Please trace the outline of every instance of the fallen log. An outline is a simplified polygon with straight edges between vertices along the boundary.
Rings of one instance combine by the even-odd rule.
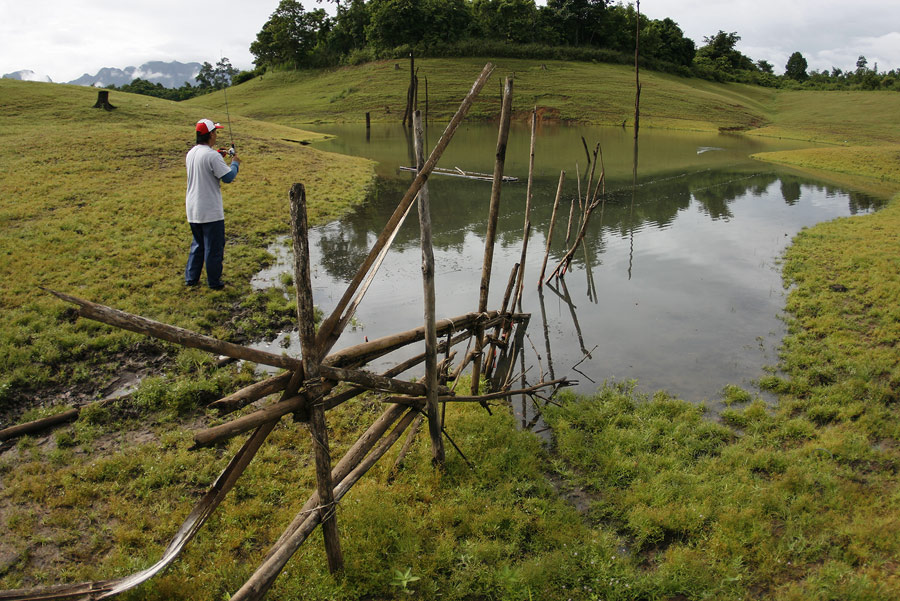
[[[40,432],[58,425],[74,421],[77,419],[81,409],[78,407],[74,407],[55,415],[31,421],[13,426],[0,430],[0,442],[26,435]]]
[[[207,405],[208,408],[217,410],[222,415],[235,411],[264,397],[284,390],[291,378],[291,371],[280,374],[255,383]]]

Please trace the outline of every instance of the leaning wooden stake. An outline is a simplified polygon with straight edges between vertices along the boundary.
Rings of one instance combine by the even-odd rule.
[[[536,127],[536,106],[532,112],[529,163],[526,197],[526,202],[521,253],[516,290],[512,306],[514,311],[517,306],[521,312],[521,300],[524,289],[524,277],[528,244],[530,236],[531,226],[530,215],[533,196],[533,178],[535,151]]]
[[[290,195],[295,281],[303,366],[306,380],[304,384],[311,402],[309,427],[313,442],[316,471],[317,491],[320,499],[319,516],[322,523],[326,553],[330,572],[335,573],[343,570],[343,559],[340,544],[331,476],[331,461],[323,402],[323,388],[320,378],[320,356],[315,341],[315,309],[313,304],[309,257],[308,230],[305,189],[302,184],[296,183],[291,188]]]
[[[435,304],[434,257],[432,245],[432,233],[428,186],[426,182],[421,189],[418,196],[422,259],[423,286],[424,291],[425,347],[426,356],[425,361],[426,372],[424,381],[427,391],[426,409],[430,436],[432,445],[432,461],[434,465],[443,467],[445,458],[437,400],[438,392],[437,351],[437,339],[435,321]],[[416,110],[413,114],[414,134],[417,170],[421,170],[425,160],[424,151],[424,131],[420,111]]]
[[[501,114],[501,119],[498,137],[485,245],[485,249],[480,286],[478,310],[479,314],[486,311],[487,306],[494,248],[500,205],[500,198],[510,125],[513,82],[512,77],[506,77]],[[484,332],[484,328],[476,328],[475,335],[474,358],[471,387],[473,396],[478,393]]]
[[[548,232],[544,259],[543,260],[540,274],[537,286],[539,290],[542,287],[553,234],[553,232],[556,220],[557,211],[560,202],[563,185],[565,178],[565,171],[561,171],[558,186],[551,217],[551,221]]]

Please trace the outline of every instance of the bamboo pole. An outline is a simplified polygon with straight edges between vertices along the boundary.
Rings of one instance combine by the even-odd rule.
[[[493,70],[493,64],[487,63],[452,119],[426,162],[390,218],[381,234],[331,314],[321,325],[317,337],[317,343],[322,354],[328,354],[342,331],[335,326],[342,320],[342,314],[381,250],[385,245],[390,233],[398,224],[431,173],[454,135],[458,127]]]
[[[79,306],[79,315],[120,328],[175,343],[185,347],[202,349],[213,353],[281,368],[294,370],[302,367],[301,362],[294,358],[249,348],[192,332],[182,328],[165,324],[45,288],[40,288],[65,301]]]
[[[424,325],[404,332],[386,336],[346,348],[331,354],[324,361],[325,365],[353,365],[367,362],[410,344],[424,340],[425,334]],[[473,328],[478,323],[488,324],[499,316],[499,311],[488,311],[483,313],[474,312],[437,321],[435,325],[439,335],[447,332]]]
[[[517,390],[500,391],[478,395],[466,396],[438,397],[441,402],[461,402],[466,403],[477,402],[481,403],[487,401],[500,399],[522,394],[530,394],[539,390],[553,386],[560,387],[564,387],[576,385],[576,381],[568,380],[566,377],[546,382],[541,382],[529,387],[524,387]],[[414,407],[420,406],[425,400],[421,397],[393,396],[385,399],[385,402],[404,405],[408,405]]]
[[[297,300],[298,321],[305,381],[304,385],[310,404],[309,428],[313,443],[317,491],[320,499],[319,516],[323,528],[324,543],[329,569],[332,574],[343,571],[343,558],[340,543],[331,477],[331,460],[323,400],[324,393],[320,375],[320,358],[315,336],[315,308],[313,303],[309,257],[308,228],[305,189],[301,183],[294,183],[290,191],[291,220],[294,256],[294,278]]]
[[[78,407],[73,407],[54,415],[25,423],[13,426],[0,430],[0,442],[8,440],[28,434],[33,434],[58,425],[74,421],[78,418],[81,409]]]
[[[300,394],[288,397],[276,403],[225,423],[198,431],[194,435],[194,447],[197,448],[211,445],[271,421],[277,420],[289,413],[306,413],[310,408],[305,390]],[[333,389],[337,381],[347,381],[366,389],[422,396],[426,395],[426,387],[420,383],[406,382],[357,370],[329,367],[324,365],[320,367],[321,374],[328,379],[321,384],[323,395]],[[439,393],[448,394],[449,390],[443,386],[438,388]],[[340,403],[328,403],[328,409]],[[359,393],[353,393],[350,398]]]
[[[422,266],[424,298],[425,362],[425,383],[427,394],[426,408],[432,449],[432,464],[443,467],[445,455],[441,432],[440,416],[437,401],[438,389],[437,354],[437,338],[435,322],[435,306],[434,255],[432,245],[432,236],[429,189],[427,183],[422,186],[418,196],[418,204],[421,238]],[[416,110],[413,114],[414,135],[417,170],[421,170],[425,160],[424,139],[424,131],[420,111]]]
[[[559,205],[563,186],[565,178],[565,171],[561,171],[558,186],[551,217],[551,221],[548,232],[545,253],[537,286],[539,290],[542,286],[547,262],[550,250],[557,212]]]
[[[271,550],[269,556],[245,584],[231,597],[231,601],[256,601],[264,596],[287,562],[319,523],[319,512],[312,512],[303,521],[300,526],[281,542],[279,546]],[[338,502],[347,492],[387,451],[396,441],[413,420],[417,412],[413,410],[406,413],[391,433],[382,439],[378,446],[349,473],[334,490],[334,498]]]
[[[483,370],[485,378],[489,380],[491,376],[491,372],[493,368],[496,344],[495,340],[501,340],[501,332],[505,332],[509,325],[508,321],[504,320],[496,326],[492,338],[491,348],[487,357],[485,357]],[[501,308],[501,314],[505,314],[516,280],[516,278],[520,264],[516,263],[511,270],[505,291]]]
[[[521,252],[520,265],[518,272],[516,290],[512,307],[521,309],[521,300],[524,288],[524,277],[528,244],[530,236],[531,226],[530,216],[533,197],[533,178],[535,151],[536,135],[536,106],[532,112],[529,163],[526,196],[526,202],[522,244]]]
[[[498,135],[491,196],[481,280],[479,294],[478,313],[484,312],[487,307],[493,256],[500,205],[500,197],[510,124],[513,86],[513,81],[511,77],[506,77],[501,112],[501,119]],[[475,333],[474,360],[471,385],[473,394],[477,394],[479,385],[481,362],[483,328],[476,327]]]
[[[571,229],[573,218],[575,204],[575,200],[577,199],[580,207],[581,199],[581,183],[578,163],[576,161],[576,177],[577,193],[576,197],[572,199],[568,220],[566,236],[566,244],[568,244],[570,239]]]
[[[414,441],[421,427],[422,422],[425,414],[419,413],[414,420],[402,447],[398,454],[390,471],[388,477],[389,482],[393,480],[402,468],[406,456],[411,448]]]
[[[640,113],[639,108],[641,89],[641,85],[639,77],[639,52],[640,30],[640,0],[636,0],[636,19],[635,42],[635,77],[636,85],[635,108],[634,139],[638,140],[639,122]]]
[[[235,411],[264,397],[284,390],[291,379],[292,372],[286,372],[255,383],[207,405],[208,408],[217,410],[222,415]]]

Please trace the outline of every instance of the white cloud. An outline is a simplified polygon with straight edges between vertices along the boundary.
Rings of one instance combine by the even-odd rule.
[[[103,67],[135,67],[151,60],[214,63],[224,56],[238,69],[253,68],[249,46],[278,4],[278,0],[255,2],[224,0],[198,3],[179,0],[134,1],[108,0],[83,0],[79,2],[56,0],[0,0],[0,74],[26,69],[49,74],[54,81],[70,81],[87,72],[93,74]],[[855,68],[856,57],[863,54],[882,71],[900,68],[900,4],[897,0],[733,0],[713,2],[705,0],[643,0],[640,10],[652,18],[672,18],[699,47],[705,37],[720,31],[737,32],[742,38],[737,48],[755,60],[768,60],[780,73],[791,53],[801,51],[812,69]],[[308,10],[333,5],[301,0]]]

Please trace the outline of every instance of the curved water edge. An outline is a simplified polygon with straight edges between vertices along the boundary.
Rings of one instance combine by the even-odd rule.
[[[778,361],[777,350],[784,335],[783,310],[785,298],[778,261],[795,234],[804,228],[832,218],[875,211],[883,201],[865,194],[819,183],[748,159],[749,154],[787,145],[737,136],[654,131],[641,133],[637,180],[633,180],[634,152],[630,129],[545,127],[537,137],[531,232],[525,269],[526,285],[521,310],[533,314],[526,346],[526,378],[533,383],[542,376],[578,379],[577,392],[591,393],[605,381],[637,380],[640,391],[661,391],[718,409],[724,386],[732,383],[754,391],[754,382]],[[360,126],[336,126],[322,129],[339,136],[321,145],[324,149],[378,159],[378,183],[370,201],[340,221],[310,229],[314,302],[328,314],[412,179],[398,167],[409,164],[408,138],[402,127],[384,126],[368,132]],[[429,179],[434,233],[438,319],[476,310],[491,183],[435,175]],[[338,348],[422,325],[423,313],[418,223],[413,214],[401,231],[357,315],[355,326],[342,336]],[[543,259],[560,168],[568,173],[550,250],[548,272],[566,252],[567,217],[577,194],[576,162],[585,195],[587,160],[599,140],[607,179],[604,211],[593,213],[584,245],[576,254],[570,272],[537,290],[536,281]],[[499,307],[511,267],[520,259],[524,219],[529,135],[525,128],[512,129],[505,173],[521,180],[504,186],[488,308]],[[492,171],[496,129],[485,124],[461,127],[440,165],[483,172]],[[278,260],[254,279],[253,286],[280,285],[282,272],[292,272],[289,245],[282,239],[269,248]],[[296,334],[283,333],[275,340],[258,346],[299,356]],[[386,369],[403,357],[371,366]]]

